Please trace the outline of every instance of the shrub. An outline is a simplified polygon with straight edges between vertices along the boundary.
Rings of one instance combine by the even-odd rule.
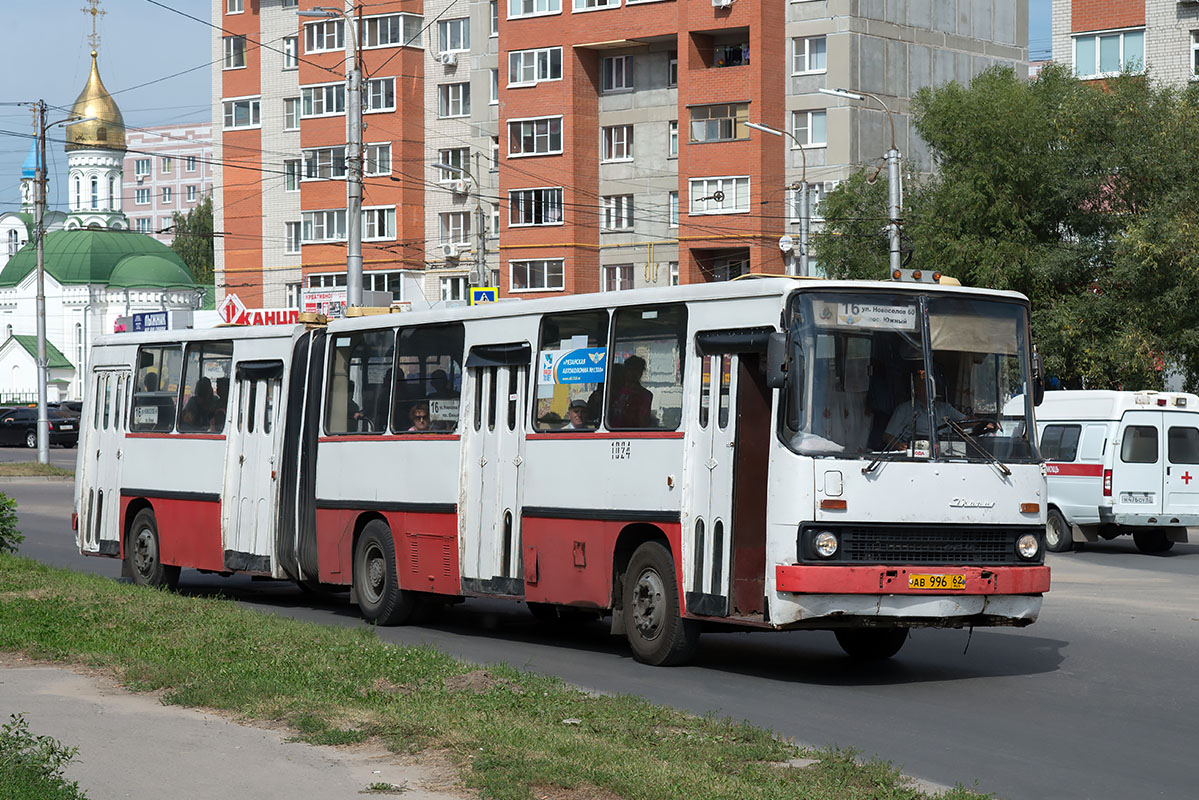
[[[0,552],[6,552],[15,553],[19,544],[26,538],[17,528],[17,504],[15,500],[0,492]]]

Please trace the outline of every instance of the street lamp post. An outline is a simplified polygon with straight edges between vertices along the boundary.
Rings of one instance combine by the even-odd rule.
[[[363,159],[361,76],[359,63],[357,18],[351,13],[355,8],[348,3],[345,9],[320,7],[298,12],[301,17],[339,18],[345,20],[350,44],[345,62],[347,98],[347,149],[346,153],[347,171],[347,307],[362,306],[363,285],[362,232]]]
[[[476,267],[474,279],[474,286],[487,286],[487,282],[485,261],[486,257],[486,219],[482,206],[480,184],[469,169],[438,161],[433,167],[457,173],[465,176],[472,186],[476,202],[475,210],[476,218]]]
[[[889,259],[890,273],[893,277],[901,267],[900,237],[902,194],[900,170],[900,154],[896,146],[894,118],[891,111],[882,99],[873,93],[856,90],[819,88],[820,93],[860,101],[868,97],[872,98],[882,107],[888,118],[890,129],[890,148],[885,155],[888,170],[889,208],[889,221],[888,225],[889,239]]]
[[[798,275],[805,277],[809,277],[809,261],[808,248],[810,227],[809,188],[806,179],[806,154],[802,143],[789,131],[775,129],[759,123],[747,122],[747,127],[777,136],[789,136],[798,148],[801,155],[801,180],[799,186],[799,204],[800,240]],[[794,263],[794,254],[792,254],[788,274],[795,274]]]

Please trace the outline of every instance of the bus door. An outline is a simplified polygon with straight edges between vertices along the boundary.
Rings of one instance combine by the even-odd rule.
[[[1163,414],[1158,411],[1129,411],[1124,414],[1119,433],[1119,448],[1114,452],[1112,490],[1113,510],[1116,515],[1157,515],[1162,513],[1163,507]]]
[[[466,366],[472,415],[464,426],[460,528],[460,563],[464,592],[523,596],[520,525],[521,516],[520,489],[527,407],[528,373],[532,348],[526,343],[472,347]]]
[[[279,360],[237,362],[235,369],[235,386],[226,419],[227,445],[223,515],[224,539],[224,562],[227,569],[271,573],[274,537],[273,525],[276,515],[278,453],[280,437],[278,430],[283,362]]]
[[[751,331],[701,333],[697,338],[701,354],[699,368],[691,371],[693,386],[687,424],[688,442],[684,467],[683,536],[689,546],[684,546],[684,587],[688,612],[708,616],[762,617],[764,607],[766,474],[769,453],[770,405],[758,354],[751,352],[710,352],[728,347],[741,348],[765,338]]]
[[[79,419],[84,431],[80,443],[83,474],[86,495],[80,498],[80,530],[83,551],[112,555],[120,554],[120,514],[121,462],[124,431],[127,426],[125,411],[129,404],[128,396],[132,382],[132,371],[125,369],[100,369],[94,370],[90,388],[93,393],[89,419]]]

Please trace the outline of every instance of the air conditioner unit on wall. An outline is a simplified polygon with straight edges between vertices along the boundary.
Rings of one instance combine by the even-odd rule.
[[[457,66],[458,56],[457,52],[441,52],[438,59],[444,66]]]
[[[457,259],[459,255],[459,246],[456,244],[446,243],[441,245],[442,257],[448,260]]]
[[[468,192],[470,185],[468,180],[462,179],[458,179],[451,182],[451,191],[456,194],[464,194]]]
[[[715,8],[725,9],[730,8],[734,1],[735,0],[712,0],[712,6]]]

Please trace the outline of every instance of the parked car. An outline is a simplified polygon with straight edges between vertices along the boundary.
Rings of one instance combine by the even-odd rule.
[[[80,401],[60,401],[58,402],[48,403],[48,408],[52,408],[69,415],[77,417],[81,416],[83,403]]]
[[[0,445],[24,445],[30,448],[37,448],[37,407],[15,407],[0,410]],[[79,417],[54,409],[47,409],[49,444],[67,447],[76,447],[79,435]]]

